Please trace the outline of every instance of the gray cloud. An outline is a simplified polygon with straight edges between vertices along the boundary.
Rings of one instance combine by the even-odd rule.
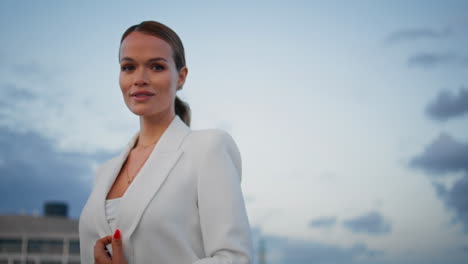
[[[326,217],[322,217],[315,219],[314,219],[309,222],[309,226],[313,228],[327,228],[335,226],[337,219],[336,221],[336,217],[332,216],[324,216]]]
[[[468,176],[465,176],[455,182],[455,184],[449,189],[444,186],[440,184],[434,183],[434,185],[440,198],[443,200],[447,208],[448,208],[455,212],[454,220],[463,224],[465,233],[468,233]]]
[[[17,64],[11,63],[12,66],[8,68],[0,65],[0,70],[4,70],[9,77],[12,81],[6,82],[0,81],[0,125],[4,125],[8,127],[20,127],[27,130],[35,126],[40,123],[36,117],[39,112],[44,119],[43,122],[51,118],[51,115],[60,116],[63,109],[63,104],[60,100],[59,96],[54,91],[56,87],[49,82],[39,81],[33,77],[40,77],[45,80],[50,77],[35,63],[29,64]],[[21,83],[15,82],[16,79],[24,80]]]
[[[16,86],[18,85],[12,84],[11,83],[9,84],[2,85],[2,97],[4,96],[9,98],[13,98],[16,100],[20,99],[25,100],[31,100],[35,98],[37,96],[30,91],[25,88],[21,87]],[[0,99],[4,100],[7,98],[2,98]]]
[[[462,115],[468,113],[468,89],[462,87],[459,89],[458,94],[445,90],[440,92],[436,98],[431,102],[428,105],[426,109],[426,114],[431,118],[438,121],[445,121],[451,118],[457,117]]]
[[[283,249],[283,259],[282,263],[311,264],[309,263],[351,263],[362,262],[357,260],[357,258],[366,257],[372,259],[382,254],[382,252],[368,249],[366,245],[362,244],[356,244],[349,248],[347,248],[331,245],[327,245],[322,243],[302,241],[289,241]],[[372,264],[372,261],[368,262]]]
[[[437,30],[429,28],[415,28],[413,29],[404,29],[391,33],[386,40],[387,43],[394,43],[406,41],[411,41],[423,39],[443,39],[448,37],[453,34],[452,30],[448,28],[441,30]]]
[[[262,234],[258,228],[253,228],[252,231],[255,247],[257,247],[260,240],[263,240],[266,251],[266,262],[272,264],[292,263],[299,264],[322,263],[350,264],[355,263],[376,263],[377,258],[383,255],[383,251],[369,249],[365,244],[359,243],[353,245],[349,247],[343,247],[335,245],[322,243],[311,240],[300,240],[292,239],[287,237]],[[258,248],[255,249],[258,253]]]
[[[344,221],[343,226],[356,233],[365,233],[373,235],[381,235],[386,234],[391,232],[391,226],[378,211],[372,211],[363,215]]]
[[[55,66],[53,73],[45,67],[43,63],[40,63],[38,59],[28,58],[30,59],[20,59],[10,54],[3,54],[2,59],[2,63],[0,63],[0,70],[8,76],[16,76],[22,78],[23,80],[38,81],[50,81],[53,76],[53,74],[57,74],[57,71],[61,71],[61,68],[57,69]],[[30,57],[36,57],[35,55]]]
[[[38,63],[34,61],[31,61],[27,63],[17,63],[12,65],[12,68],[13,72],[24,76],[25,75],[34,75],[46,77],[47,74],[45,72],[43,68]]]
[[[442,65],[468,67],[468,57],[453,53],[431,53],[427,52],[425,53],[421,53],[413,55],[409,57],[407,62],[408,66],[413,67],[418,67],[429,68]]]
[[[456,140],[451,136],[447,134],[442,134],[425,148],[424,152],[412,159],[410,163],[413,167],[420,168],[432,176],[443,176],[451,172],[460,172],[464,173],[461,179],[458,179],[450,189],[438,183],[433,183],[439,197],[444,203],[446,207],[455,213],[454,218],[455,222],[461,222],[464,226],[465,232],[468,232],[468,147],[468,143],[463,143]]]
[[[70,207],[70,216],[78,217],[90,191],[93,174],[91,165],[96,162],[101,162],[109,158],[112,154],[106,153],[86,154],[74,152],[60,152],[53,147],[53,142],[37,134],[30,132],[19,133],[5,127],[0,127],[0,197],[4,202],[0,204],[0,213],[18,213],[19,209],[23,209],[29,212],[42,209],[45,200],[59,200],[67,202]]]
[[[21,103],[33,100],[36,98],[36,95],[27,89],[16,85],[11,83],[7,84],[0,85],[0,111],[9,110],[13,108],[20,103]]]
[[[410,161],[410,165],[417,168],[420,168],[432,175],[438,175],[450,172],[464,171],[468,173],[468,143],[463,143],[456,140],[448,134],[443,133],[425,148],[424,152],[414,158]]]

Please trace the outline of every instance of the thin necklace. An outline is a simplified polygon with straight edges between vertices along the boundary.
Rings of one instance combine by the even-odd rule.
[[[126,171],[127,181],[129,185],[132,182],[135,177],[137,173],[131,177],[129,175],[129,171],[130,161],[127,165],[126,167]],[[144,164],[149,157],[149,155],[147,155],[147,156],[143,161],[138,167],[138,168],[136,172],[138,172]],[[129,159],[127,160],[129,161]]]
[[[156,141],[148,145],[144,145],[140,144],[141,145],[136,145],[135,148],[140,148],[145,149],[151,146],[152,146],[157,143],[158,140],[156,140]]]

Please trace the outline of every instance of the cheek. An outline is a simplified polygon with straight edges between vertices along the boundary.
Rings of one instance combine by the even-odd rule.
[[[119,84],[122,91],[124,90],[125,86],[125,79],[121,73],[119,76]]]
[[[172,74],[168,74],[170,73],[167,74],[156,76],[155,77],[152,81],[152,82],[157,90],[158,88],[160,91],[161,92],[167,95],[170,95],[175,92],[175,85],[174,80]]]

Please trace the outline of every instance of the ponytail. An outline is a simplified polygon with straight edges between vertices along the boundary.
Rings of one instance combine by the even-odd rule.
[[[185,124],[190,127],[191,119],[191,110],[188,104],[182,100],[177,96],[176,95],[175,102],[175,111],[176,115],[178,115]]]

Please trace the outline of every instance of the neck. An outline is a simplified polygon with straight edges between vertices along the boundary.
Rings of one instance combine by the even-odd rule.
[[[168,115],[169,114],[158,116],[154,116],[148,117],[140,116],[140,131],[138,139],[137,146],[147,146],[153,144],[158,141],[171,122],[176,115],[173,113]]]

